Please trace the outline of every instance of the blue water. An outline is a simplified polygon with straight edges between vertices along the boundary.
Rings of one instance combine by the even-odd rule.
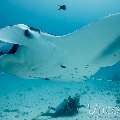
[[[108,15],[116,13],[120,11],[120,1],[118,0],[74,0],[76,1],[70,0],[23,0],[1,0],[0,3],[0,27],[3,27],[8,25],[22,23],[30,25],[36,27],[40,28],[43,31],[53,34],[63,34],[68,33],[80,28],[82,26]],[[57,9],[59,8],[56,6],[60,4],[65,4],[67,7],[66,11],[58,11]]]
[[[103,113],[99,114],[97,111],[95,114],[89,114],[89,110],[80,110],[80,114],[78,116],[65,118],[57,118],[60,120],[80,120],[82,115],[82,120],[120,120],[120,110],[118,110],[120,107],[120,76],[117,75],[120,73],[120,63],[109,68],[104,69],[97,72],[95,76],[95,80],[93,79],[89,79],[85,78],[82,82],[76,82],[78,83],[72,82],[67,83],[65,82],[50,81],[38,80],[28,80],[19,78],[15,76],[10,75],[3,73],[0,74],[0,120],[32,120],[32,118],[37,118],[34,120],[48,120],[48,118],[39,117],[40,112],[46,111],[48,106],[55,106],[59,104],[62,100],[70,95],[73,95],[78,92],[81,96],[80,102],[88,107],[89,103],[93,108],[97,104],[101,105],[105,109],[107,105],[111,107],[108,113],[111,113],[111,109],[114,108],[116,109],[115,114],[112,113],[111,116],[106,113],[107,119]],[[50,33],[56,35],[61,35],[69,33],[85,25],[95,21],[105,16],[119,12],[120,12],[120,0],[0,0],[0,28],[4,27],[8,25],[22,23],[35,27],[40,28],[44,32]],[[65,4],[68,8],[64,11],[58,11],[57,4]],[[101,79],[96,79],[100,74],[103,78]],[[6,109],[13,110],[11,112]],[[110,78],[108,77],[110,73]]]

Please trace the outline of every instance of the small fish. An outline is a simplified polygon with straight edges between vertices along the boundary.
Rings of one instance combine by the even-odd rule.
[[[66,10],[66,5],[56,5],[59,7],[58,10]]]

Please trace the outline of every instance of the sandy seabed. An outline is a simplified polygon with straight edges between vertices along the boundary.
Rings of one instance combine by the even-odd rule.
[[[80,80],[80,82],[61,82],[49,80],[50,81],[40,80],[25,80],[8,75],[5,74],[1,74],[0,77],[0,120],[120,120],[120,81],[104,80],[96,80],[90,79]],[[68,117],[60,117],[56,118],[46,117],[41,116],[41,112],[45,112],[48,108],[48,106],[52,106],[55,107],[62,102],[65,97],[66,99],[69,95],[73,96],[77,93],[80,94],[80,104],[82,104],[86,106],[86,108],[83,108],[79,109],[79,113],[77,115]]]

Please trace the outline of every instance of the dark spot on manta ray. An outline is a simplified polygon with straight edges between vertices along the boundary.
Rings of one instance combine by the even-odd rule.
[[[59,66],[62,68],[68,68],[66,66],[62,65]]]
[[[73,75],[72,78],[75,78]]]
[[[86,68],[88,68],[88,66],[83,67]]]
[[[85,68],[89,68],[89,65],[87,64],[83,67]]]
[[[51,80],[49,78],[45,78],[45,80]]]
[[[76,67],[73,69],[78,70],[78,68]]]
[[[19,112],[19,110],[17,109],[4,109],[3,113],[4,112]]]

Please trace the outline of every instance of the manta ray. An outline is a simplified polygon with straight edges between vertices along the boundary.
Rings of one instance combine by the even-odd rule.
[[[0,29],[0,71],[14,75],[22,78],[29,79],[38,79],[40,78],[48,80],[54,80],[77,81],[85,77],[88,77],[96,73],[101,67],[105,67],[117,63],[120,59],[120,13],[105,17],[104,18],[87,25],[69,34],[58,36],[53,35],[45,33],[37,29],[23,24],[19,24],[5,27]]]

